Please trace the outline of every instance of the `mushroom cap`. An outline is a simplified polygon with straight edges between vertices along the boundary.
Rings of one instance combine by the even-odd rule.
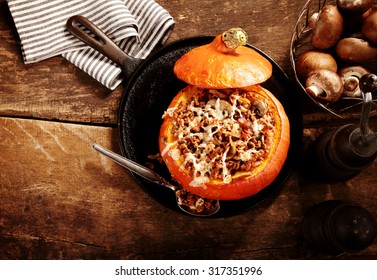
[[[373,12],[372,8],[371,8],[366,11],[367,12],[354,14],[352,13],[348,13],[342,12],[343,17],[344,21],[344,30],[342,36],[343,37],[349,37],[347,36],[355,37],[359,37],[361,33],[362,26],[365,19]]]
[[[337,43],[341,36],[344,28],[344,23],[343,16],[335,5],[328,4],[323,7],[320,12],[314,26],[312,33],[311,43],[313,47],[320,49],[327,49],[333,47]]]
[[[329,103],[333,103],[337,101],[342,96],[343,88],[343,84],[338,74],[332,71],[325,69],[321,69],[312,72],[306,81],[306,91],[315,99]]]
[[[372,43],[377,45],[377,11],[374,11],[366,17],[363,23],[362,28],[362,32],[365,37]]]
[[[194,48],[185,54],[176,61],[174,68],[174,72],[177,77],[187,83],[198,87],[218,89],[246,87],[264,82],[272,76],[272,65],[268,60],[252,48],[241,46],[235,48],[229,47],[224,43],[224,35],[218,35],[211,43]]]
[[[306,51],[299,56],[296,63],[296,68],[298,76],[302,79],[306,80],[310,73],[315,70],[321,69],[325,69],[330,70],[337,73],[337,63],[331,54],[318,50],[310,50]]]
[[[365,12],[372,7],[373,3],[373,0],[337,0],[337,5],[343,12],[351,14],[361,14]]]
[[[337,56],[342,60],[346,62],[362,64],[367,63],[377,58],[377,47],[372,46],[369,42],[360,38],[356,38],[350,37],[348,38],[344,38],[339,41],[335,49]]]

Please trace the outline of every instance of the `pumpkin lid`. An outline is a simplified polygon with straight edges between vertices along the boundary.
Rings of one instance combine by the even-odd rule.
[[[253,49],[245,46],[248,37],[245,31],[240,28],[233,28],[217,36],[211,43],[197,47],[191,50],[178,59],[174,67],[174,72],[177,77],[189,84],[204,88],[220,89],[245,87],[261,83],[271,77],[272,73],[272,65],[268,60]]]

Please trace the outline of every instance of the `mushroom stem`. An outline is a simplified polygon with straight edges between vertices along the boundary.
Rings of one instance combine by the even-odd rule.
[[[346,79],[345,80],[344,85],[347,89],[348,90],[352,90],[352,91],[356,89],[359,83],[359,79],[358,78],[354,76],[351,76]]]
[[[320,69],[322,70],[313,71],[309,77],[306,81],[306,91],[313,97],[319,100],[325,101],[328,103],[332,103],[336,101],[340,98],[343,91],[343,84],[338,74],[334,72],[324,69]]]
[[[315,26],[315,25],[319,18],[319,13],[317,13],[319,12],[315,13],[309,18],[308,23],[309,28],[313,29]]]
[[[312,85],[308,87],[307,86],[306,91],[313,96],[321,96],[325,93],[324,90],[320,87],[316,85]]]
[[[359,85],[360,78],[364,75],[369,74],[368,70],[361,66],[350,66],[342,69],[338,73],[342,80],[344,87],[343,94],[344,96],[353,97],[361,97],[362,94]]]

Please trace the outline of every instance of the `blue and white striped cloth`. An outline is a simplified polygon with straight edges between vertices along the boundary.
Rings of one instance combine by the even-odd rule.
[[[174,20],[166,10],[153,0],[7,0],[8,5],[20,38],[23,57],[25,63],[34,63],[54,56],[61,55],[110,89],[115,89],[121,82],[123,78],[121,68],[104,56],[86,45],[69,33],[66,29],[66,20],[73,15],[81,15],[86,17],[99,27],[103,31],[127,53],[131,56],[138,58],[146,58],[158,44],[163,44],[168,37],[174,25]]]

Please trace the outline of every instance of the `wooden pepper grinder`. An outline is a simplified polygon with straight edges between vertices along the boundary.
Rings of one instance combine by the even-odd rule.
[[[369,115],[371,107],[372,97],[372,92],[377,89],[377,76],[373,74],[369,74],[363,76],[360,80],[360,85],[363,95],[363,100],[361,116],[359,124],[349,124],[342,126],[337,129],[323,133],[313,142],[308,151],[307,164],[309,174],[320,180],[330,182],[345,181],[354,177],[363,169],[373,162],[377,155],[377,136],[368,126]]]
[[[338,255],[345,252],[357,252],[365,249],[373,243],[376,238],[377,232],[377,224],[375,218],[367,209],[349,202],[338,200],[329,200],[313,205],[306,213],[303,220],[303,236],[312,248],[332,255]]]

